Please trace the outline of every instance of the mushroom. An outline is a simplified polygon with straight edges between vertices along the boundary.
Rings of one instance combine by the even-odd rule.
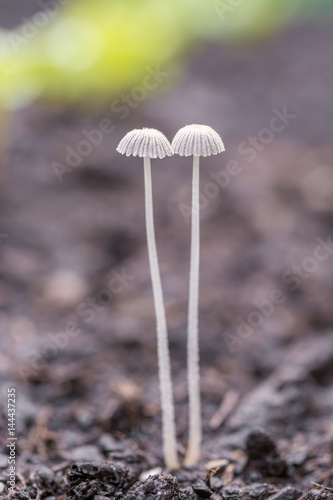
[[[166,137],[158,130],[147,128],[135,129],[128,133],[119,143],[117,151],[122,154],[144,157],[145,210],[146,214],[146,229],[149,260],[157,324],[158,359],[162,415],[163,440],[164,458],[167,468],[177,469],[178,465],[174,407],[172,388],[170,360],[165,309],[157,252],[154,226],[153,203],[151,171],[151,158],[162,158],[172,155],[170,143]]]
[[[209,126],[193,124],[183,127],[177,133],[172,142],[172,152],[181,156],[193,156],[192,204],[191,243],[191,254],[190,273],[188,319],[187,362],[189,401],[189,438],[187,451],[184,462],[186,466],[192,466],[196,464],[200,456],[200,449],[202,436],[200,390],[199,345],[198,320],[199,280],[200,236],[199,190],[199,157],[215,155],[224,151],[224,145],[219,135]]]

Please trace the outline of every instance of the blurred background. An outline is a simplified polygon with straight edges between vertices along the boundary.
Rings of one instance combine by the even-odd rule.
[[[3,389],[13,382],[19,390],[20,409],[18,416],[22,458],[35,455],[45,462],[51,456],[75,460],[88,455],[100,460],[108,453],[96,443],[102,433],[111,432],[118,438],[133,438],[140,446],[153,449],[153,463],[160,461],[160,426],[154,314],[145,235],[142,161],[116,154],[117,143],[131,129],[146,126],[162,130],[170,140],[180,127],[195,122],[214,127],[225,141],[226,153],[202,160],[201,177],[202,239],[200,317],[202,378],[206,457],[214,456],[222,442],[241,445],[234,431],[241,428],[239,407],[249,426],[257,422],[291,439],[310,429],[322,436],[332,435],[333,342],[332,337],[333,239],[333,95],[333,6],[331,1],[289,0],[93,0],[0,0],[0,154],[1,188],[0,241],[1,261],[0,304],[1,308],[0,375]],[[168,317],[180,440],[186,437],[186,323],[190,238],[191,159],[177,157],[152,162],[158,248]],[[260,401],[248,403],[250,397],[269,380],[281,380]],[[46,438],[36,431],[42,426],[65,434]],[[232,414],[227,423],[221,406],[227,395]]]

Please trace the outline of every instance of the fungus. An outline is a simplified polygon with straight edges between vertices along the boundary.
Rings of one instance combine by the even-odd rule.
[[[172,142],[172,152],[181,156],[193,156],[192,204],[191,219],[191,255],[190,272],[188,318],[187,362],[189,400],[189,438],[187,451],[184,462],[186,466],[192,466],[196,464],[200,456],[200,449],[202,436],[201,419],[200,384],[199,349],[198,316],[199,286],[200,233],[199,192],[199,158],[218,154],[225,150],[224,145],[220,137],[211,127],[202,125],[188,125],[178,131]]]
[[[173,398],[172,389],[170,360],[165,310],[157,252],[154,224],[151,167],[151,158],[162,158],[172,155],[170,143],[162,133],[154,129],[145,128],[141,129],[134,129],[123,138],[117,147],[117,151],[122,154],[144,157],[145,210],[146,214],[146,221],[147,243],[157,325],[158,360],[162,415],[163,441],[164,457],[166,466],[174,469],[178,467],[177,449]]]

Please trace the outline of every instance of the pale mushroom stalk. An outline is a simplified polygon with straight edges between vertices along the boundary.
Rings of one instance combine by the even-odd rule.
[[[189,435],[187,451],[184,463],[187,467],[195,465],[199,461],[202,436],[201,411],[200,380],[199,351],[198,312],[199,304],[199,273],[200,251],[200,204],[199,181],[200,177],[199,166],[199,157],[214,155],[224,151],[224,145],[219,135],[210,127],[202,125],[189,125],[179,130],[172,143],[172,152],[183,156],[193,156],[192,203],[191,218],[191,253],[188,314],[187,365],[189,401]]]
[[[143,157],[144,163],[145,205],[147,242],[155,309],[157,325],[157,341],[158,353],[159,381],[161,398],[162,420],[163,448],[165,464],[168,468],[175,469],[179,467],[177,452],[175,417],[172,388],[170,358],[169,349],[166,318],[160,273],[157,253],[154,222],[151,165],[151,158],[161,158],[172,155],[170,143],[162,133],[154,129],[144,129],[139,130],[135,129],[127,134],[118,145],[117,151],[123,154]]]
[[[200,456],[200,450],[202,435],[201,412],[200,384],[199,345],[198,319],[199,287],[200,249],[200,214],[199,191],[199,181],[200,177],[199,166],[199,156],[193,156],[192,200],[191,221],[191,252],[190,273],[189,294],[187,351],[189,403],[189,436],[188,447],[185,459],[185,466],[191,466],[196,464]]]
[[[153,208],[152,183],[150,157],[145,155],[144,160],[145,194],[145,203],[147,242],[151,276],[154,300],[157,325],[158,355],[159,375],[162,412],[162,421],[163,441],[165,462],[167,466],[174,469],[178,467],[178,461],[176,447],[176,437],[174,407],[172,389],[170,360],[166,319],[162,287],[156,245]]]

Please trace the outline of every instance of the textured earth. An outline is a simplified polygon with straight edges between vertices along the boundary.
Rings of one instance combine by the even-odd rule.
[[[298,500],[333,499],[333,167],[332,163],[333,111],[333,21],[329,19],[305,20],[258,46],[241,47],[203,46],[195,49],[181,75],[173,75],[161,90],[130,111],[126,120],[110,110],[111,101],[95,110],[84,106],[67,110],[41,102],[7,117],[7,142],[2,136],[0,223],[1,271],[0,298],[2,330],[0,340],[1,423],[0,452],[0,495],[6,499],[127,499]],[[171,471],[163,469],[154,314],[145,237],[142,166],[140,160],[119,156],[114,149],[122,136],[133,127],[152,126],[162,130],[170,138],[182,125],[195,122],[210,124],[221,134],[227,147],[224,155],[203,159],[201,171],[201,281],[200,314],[202,394],[204,434],[202,459],[196,468]],[[184,454],[187,436],[186,334],[190,231],[188,217],[191,183],[191,161],[177,157],[153,162],[153,178],[158,249],[168,317],[180,455]],[[15,495],[7,495],[7,388],[16,388],[17,477]],[[96,130],[107,117],[115,126],[75,167],[59,170],[69,153],[79,149],[85,130]]]

